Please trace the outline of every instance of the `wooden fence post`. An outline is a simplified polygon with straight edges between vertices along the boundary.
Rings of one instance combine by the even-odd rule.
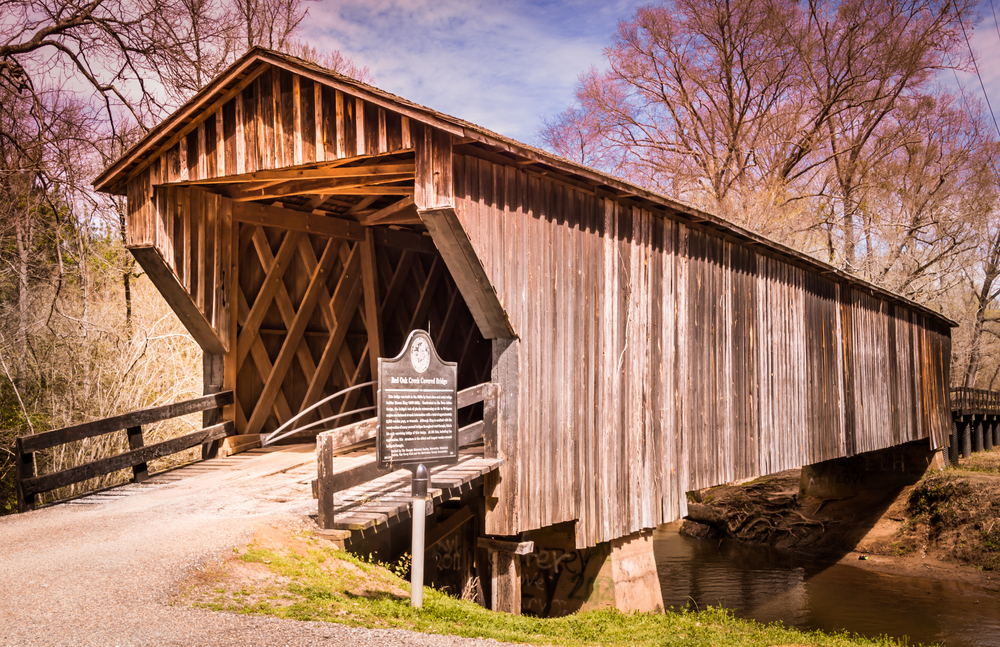
[[[17,501],[19,512],[25,512],[29,510],[34,510],[36,503],[36,494],[31,494],[25,495],[22,484],[25,480],[36,476],[36,468],[34,456],[33,452],[25,453],[23,450],[22,437],[15,438],[15,456],[17,477],[16,488]]]
[[[128,442],[130,451],[142,448],[144,445],[141,426],[136,426],[127,429]],[[132,467],[133,473],[133,482],[140,483],[148,479],[148,470],[147,463],[143,462],[137,464]]]
[[[203,396],[221,392],[223,388],[224,377],[225,355],[219,354],[212,354],[205,352],[203,356]],[[205,410],[202,415],[203,419],[203,428],[211,427],[222,421],[222,412],[221,408]],[[217,458],[220,441],[216,440],[202,445],[202,460]]]

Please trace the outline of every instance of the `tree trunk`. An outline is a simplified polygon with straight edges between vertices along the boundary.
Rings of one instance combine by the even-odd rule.
[[[16,340],[17,355],[16,362],[18,378],[23,379],[26,374],[28,347],[27,343],[29,298],[28,291],[28,269],[30,238],[30,229],[23,214],[15,218],[15,234],[18,253],[18,302],[19,322]]]

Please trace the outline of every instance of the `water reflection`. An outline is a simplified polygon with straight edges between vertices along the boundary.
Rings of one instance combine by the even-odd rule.
[[[802,629],[847,630],[869,636],[889,635],[898,638],[909,637],[912,643],[938,643],[952,647],[1000,646],[1000,595],[963,584],[881,574],[847,566],[825,564],[782,553],[728,541],[721,543],[681,537],[675,529],[665,528],[654,534],[654,545],[664,601],[668,607],[722,606],[733,610],[736,615],[764,622],[778,621]]]

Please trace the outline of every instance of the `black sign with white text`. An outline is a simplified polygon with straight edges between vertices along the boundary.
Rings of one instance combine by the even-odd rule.
[[[428,334],[416,329],[410,334],[400,354],[392,359],[379,358],[378,424],[377,439],[378,464],[380,468],[422,464],[426,466],[456,462],[458,455],[457,399],[457,363],[440,360]]]

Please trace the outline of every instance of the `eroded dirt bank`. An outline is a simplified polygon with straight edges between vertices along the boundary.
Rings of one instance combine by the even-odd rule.
[[[689,494],[689,518],[680,531],[690,536],[723,541],[732,540],[763,545],[882,572],[969,583],[1000,592],[1000,451],[994,450],[963,459],[959,467],[930,472],[916,483],[886,490],[878,489],[842,498],[800,497],[800,470],[790,470],[742,484],[721,486]]]

